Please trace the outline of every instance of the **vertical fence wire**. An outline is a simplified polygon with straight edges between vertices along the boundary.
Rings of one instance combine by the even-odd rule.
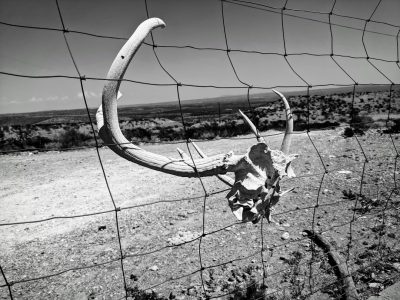
[[[65,27],[61,11],[58,0],[55,0],[59,14],[60,20],[62,24],[63,28],[63,34],[64,40],[72,61],[78,74],[82,96],[93,134],[95,140],[97,157],[99,162],[102,173],[107,189],[111,201],[114,209],[115,217],[115,221],[117,236],[119,251],[120,266],[121,268],[123,283],[125,295],[125,299],[129,298],[128,297],[128,292],[127,285],[124,268],[124,258],[121,240],[121,238],[118,213],[120,209],[116,204],[109,184],[99,150],[99,146],[96,135],[94,126],[91,117],[86,97],[85,88],[84,90],[83,80],[85,80],[85,77],[81,75],[71,50],[66,34]]]
[[[194,171],[195,172],[204,193],[203,201],[202,214],[202,233],[199,239],[198,248],[198,253],[200,268],[200,278],[202,286],[203,292],[207,296],[207,292],[205,286],[203,273],[205,268],[203,267],[201,248],[203,239],[206,235],[205,231],[206,213],[206,204],[208,196],[209,196],[205,186],[201,177],[197,170],[196,164],[191,150],[189,146],[190,139],[187,133],[187,128],[183,113],[181,100],[180,93],[180,88],[181,84],[170,74],[162,64],[156,52],[155,47],[153,47],[153,51],[159,65],[170,78],[175,81],[176,85],[176,90],[177,98],[179,106],[179,111],[185,137],[187,150],[189,154],[191,162],[192,162]],[[147,18],[150,17],[148,5],[147,0],[145,0],[145,5]],[[154,38],[151,33],[152,41],[154,45]]]
[[[159,84],[147,83],[142,84],[172,86],[176,87],[176,95],[188,153],[195,173],[196,173],[203,191],[202,200],[202,234],[191,242],[198,241],[198,247],[199,269],[178,278],[181,278],[199,273],[204,297],[210,298],[205,285],[204,270],[216,266],[205,266],[202,257],[202,244],[204,237],[224,229],[219,229],[213,232],[206,232],[205,228],[206,220],[206,203],[210,195],[207,190],[201,176],[198,174],[196,164],[189,146],[189,138],[181,101],[180,89],[185,86],[194,87],[233,88],[246,89],[248,106],[254,118],[255,112],[250,100],[250,91],[254,86],[242,80],[229,53],[235,52],[248,53],[248,51],[229,48],[226,20],[224,9],[225,3],[244,6],[269,12],[280,14],[283,45],[283,53],[272,53],[282,57],[293,73],[304,85],[296,87],[307,87],[306,95],[307,109],[306,134],[323,167],[323,171],[320,176],[318,191],[312,211],[311,229],[316,233],[315,222],[318,208],[321,207],[320,196],[323,184],[328,171],[320,150],[314,142],[310,134],[311,125],[310,120],[310,89],[314,87],[300,75],[293,67],[288,58],[292,54],[288,52],[285,30],[285,16],[293,16],[286,11],[297,11],[287,7],[288,1],[282,7],[278,8],[242,0],[216,0],[220,2],[221,17],[225,44],[225,48],[219,49],[210,49],[191,46],[157,45],[151,32],[151,44],[145,44],[151,47],[159,66],[169,77],[174,83]],[[225,52],[231,68],[241,87],[204,86],[179,82],[165,67],[162,63],[156,50],[160,48],[187,48],[208,51],[221,51]],[[44,79],[58,77],[79,80],[85,108],[92,130],[99,163],[109,196],[113,205],[114,210],[91,214],[84,214],[68,217],[72,218],[114,212],[119,251],[119,256],[111,261],[120,261],[124,290],[124,298],[129,299],[124,263],[125,255],[122,247],[118,212],[122,211],[116,204],[109,184],[99,150],[100,146],[95,131],[87,101],[83,81],[90,79],[95,80],[107,80],[102,78],[89,78],[81,74],[71,49],[68,39],[67,34],[71,33],[80,34],[102,38],[125,39],[121,37],[113,37],[66,29],[59,1],[55,1],[62,28],[53,28],[19,25],[2,22],[0,24],[7,26],[57,31],[63,34],[65,44],[77,74],[77,76],[66,76],[62,75],[50,76],[21,75],[1,71],[0,74],[19,77]],[[333,26],[340,26],[331,21],[332,16],[342,16],[334,11],[337,0],[333,0],[330,11],[326,13],[313,11],[299,10],[311,13],[327,15],[328,21],[324,23],[329,25],[330,35],[330,53],[323,56],[330,57],[337,66],[352,82],[350,121],[351,128],[355,131],[356,117],[355,106],[356,88],[359,84],[341,64],[335,59]],[[369,162],[367,154],[357,134],[353,136],[363,157],[359,188],[355,200],[351,220],[339,226],[349,226],[349,236],[346,249],[346,260],[348,268],[351,261],[351,250],[356,240],[354,236],[354,223],[359,219],[356,215],[357,206],[362,195],[367,163]],[[383,0],[379,0],[369,18],[364,21],[362,32],[362,44],[364,49],[366,61],[390,83],[389,96],[387,108],[386,128],[390,130],[393,91],[395,84],[386,74],[371,61],[380,59],[370,57],[365,40],[365,33],[374,31],[366,30],[370,22],[383,23],[396,27],[395,25],[371,19]],[[378,233],[378,247],[382,257],[385,244],[382,233],[387,221],[386,213],[392,202],[392,196],[398,193],[397,174],[399,152],[396,146],[393,135],[389,132],[389,136],[395,155],[393,162],[393,187],[386,199],[384,206],[377,214],[381,221],[381,229]],[[37,278],[9,281],[1,265],[0,270],[5,283],[2,287],[7,287],[10,299],[14,299],[11,287],[15,284],[32,281],[59,275],[72,270],[95,267],[106,263],[74,268]],[[261,255],[262,269],[262,283],[263,289],[267,286],[266,281],[268,277],[278,273],[267,274],[264,256],[265,247],[264,243],[265,225],[262,217],[260,231],[261,249],[252,255]],[[313,281],[318,274],[314,273],[313,266],[315,262],[315,244],[311,240],[311,258],[308,262],[309,272],[309,297],[322,289],[322,287],[314,288]],[[396,53],[397,61],[393,61],[399,69],[399,37],[400,29],[396,36]],[[44,222],[55,218],[42,219],[44,220],[1,224],[3,226],[40,222]],[[148,1],[144,0],[146,16],[150,17]],[[272,87],[256,87],[259,88],[268,89]],[[303,53],[295,55],[308,55],[308,53]],[[361,19],[356,17],[346,16],[355,19]],[[341,26],[342,27],[351,28],[351,26]],[[232,262],[231,260],[220,265]],[[358,271],[354,269],[351,273]],[[329,230],[336,227],[332,226]]]
[[[9,294],[10,299],[12,300],[14,299],[11,287],[12,285],[13,284],[9,283],[1,265],[0,266],[0,270],[3,278],[5,282],[5,286],[7,287]]]

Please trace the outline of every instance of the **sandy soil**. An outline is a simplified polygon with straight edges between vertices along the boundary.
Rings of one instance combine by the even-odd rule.
[[[299,153],[301,157],[293,164],[298,177],[282,182],[283,188],[296,187],[294,191],[280,201],[275,211],[276,224],[243,224],[237,223],[227,204],[225,197],[227,187],[216,178],[201,178],[209,197],[204,198],[204,190],[199,179],[181,178],[156,172],[125,161],[106,148],[99,150],[115,206],[122,209],[118,213],[119,228],[127,287],[155,290],[166,296],[172,292],[176,297],[198,298],[205,291],[212,296],[226,294],[232,285],[241,283],[237,277],[230,281],[227,272],[253,266],[258,279],[263,270],[267,271],[267,283],[269,291],[280,290],[286,260],[294,250],[304,252],[304,261],[311,256],[309,241],[301,234],[302,230],[313,228],[324,232],[346,255],[349,231],[353,246],[348,253],[352,268],[356,266],[356,257],[374,243],[385,243],[394,249],[398,247],[399,220],[388,214],[400,200],[398,190],[390,195],[399,176],[399,160],[395,166],[396,148],[400,150],[400,137],[395,135],[393,141],[386,135],[371,132],[359,139],[368,161],[362,178],[364,155],[355,138],[343,139],[340,128],[336,130],[296,134],[292,145],[292,152]],[[0,233],[2,242],[0,246],[0,263],[8,280],[15,283],[12,289],[14,299],[112,299],[119,299],[125,295],[121,268],[118,236],[113,202],[107,188],[95,149],[78,151],[54,152],[0,156]],[[362,179],[362,194],[380,203],[389,212],[384,216],[373,212],[365,215],[353,214],[354,201],[343,198],[343,189],[359,193]],[[208,155],[232,151],[242,153],[255,141],[250,135],[243,139],[220,140],[197,143]],[[144,145],[146,150],[177,158],[176,146],[186,151],[186,144]],[[372,229],[384,221],[393,227],[382,236]],[[272,148],[278,148],[283,135],[274,135],[267,139]],[[0,290],[0,299],[8,299],[8,289],[3,286]],[[105,265],[63,272],[70,269],[102,263]],[[86,217],[66,218],[72,216],[104,212],[109,212]],[[176,240],[189,242],[177,247],[171,247]],[[35,223],[6,225],[25,221],[39,221]],[[289,232],[289,240],[281,239],[284,232]],[[261,246],[267,250],[263,252],[264,266],[261,260]],[[315,285],[322,284],[322,280],[315,280]],[[348,224],[356,216],[356,223]],[[324,164],[329,172],[324,175]],[[304,283],[310,275],[304,274]],[[310,140],[314,142],[320,158]],[[207,235],[199,239],[204,230]],[[4,285],[4,279],[0,278],[0,285]],[[52,274],[59,275],[42,278]],[[313,208],[318,201],[319,207]]]

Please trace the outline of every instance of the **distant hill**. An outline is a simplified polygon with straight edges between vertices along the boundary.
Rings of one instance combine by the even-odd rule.
[[[244,122],[238,112],[239,108],[250,117],[261,132],[272,129],[283,130],[286,126],[284,105],[277,95],[270,93],[251,94],[250,106],[246,95],[242,95],[185,101],[179,106],[177,102],[161,103],[119,107],[120,129],[126,138],[134,143],[165,142],[183,140],[187,138],[205,140],[248,134],[250,128]],[[352,89],[326,89],[312,92],[309,97],[305,97],[305,92],[290,92],[285,94],[290,102],[294,123],[294,131],[333,128],[351,123],[356,133],[361,134],[370,129],[377,129],[384,133],[400,133],[400,88],[395,89],[390,96],[388,87],[376,87],[357,89],[353,96]],[[95,140],[96,124],[91,126],[85,109],[28,113],[24,114],[13,114],[0,116],[0,120],[4,125],[0,126],[0,154],[17,151],[73,149],[77,147],[94,147],[102,139]],[[96,109],[93,108],[89,111],[94,122]],[[182,114],[184,119],[184,127],[182,121]]]
[[[0,126],[29,125],[71,124],[88,123],[89,119],[85,109],[73,109],[71,110],[41,111],[39,112],[10,114],[0,114]],[[195,99],[182,101],[182,109],[184,114],[210,115],[229,113],[233,110],[242,109],[248,109],[247,97],[246,93],[241,95],[215,97],[213,98]],[[119,105],[119,120],[149,118],[157,118],[161,117],[173,119],[180,117],[180,112],[176,101],[172,102],[166,102],[131,105]],[[322,96],[338,94],[352,93],[353,87],[344,87],[320,89],[310,89],[310,96],[318,95]],[[276,100],[277,96],[273,92],[264,93],[250,94],[250,100],[253,107],[265,105],[268,101]],[[389,91],[389,85],[363,85],[356,88],[356,93],[384,91]],[[302,89],[297,91],[285,92],[286,97],[302,96],[306,95],[306,89]],[[90,114],[93,121],[95,120],[95,115],[97,108],[90,108]],[[397,84],[394,89],[399,91],[400,87]]]

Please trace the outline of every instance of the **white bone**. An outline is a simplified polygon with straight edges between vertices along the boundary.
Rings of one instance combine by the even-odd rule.
[[[223,182],[229,186],[232,187],[234,183],[234,179],[226,175],[217,175],[218,178]],[[202,150],[198,147],[196,143],[189,139],[189,140],[200,156],[203,158],[207,157]]]
[[[293,129],[293,120],[288,102],[284,96],[275,90],[285,104],[287,127],[280,150],[271,150],[263,139],[254,125],[244,114],[240,112],[256,136],[259,143],[251,146],[244,155],[235,155],[231,152],[208,157],[194,144],[202,159],[191,160],[182,150],[178,149],[181,159],[173,159],[144,150],[128,141],[123,135],[119,126],[117,108],[117,100],[120,96],[119,91],[120,84],[129,64],[147,35],[153,29],[165,26],[164,22],[157,18],[151,18],[142,23],[121,49],[111,65],[103,91],[102,104],[99,108],[96,115],[97,124],[100,136],[110,149],[120,156],[130,161],[155,170],[183,177],[210,176],[216,175],[232,188],[227,197],[232,210],[239,220],[257,222],[263,215],[268,217],[271,206],[278,201],[280,196],[287,192],[279,192],[279,180],[285,176],[295,176],[291,167],[292,160],[298,155],[289,155],[290,140]],[[222,175],[228,172],[234,172],[235,179]]]
[[[184,151],[179,148],[177,148],[177,150],[182,159],[187,160],[191,159],[190,158]]]
[[[272,91],[277,94],[281,98],[283,102],[285,107],[286,125],[285,135],[284,136],[281,147],[281,151],[287,154],[290,148],[291,141],[291,137],[293,132],[293,118],[289,104],[287,100],[283,94],[278,91],[274,89]]]
[[[96,113],[96,117],[97,129],[98,127],[97,131],[99,131],[101,127],[105,126],[104,125],[104,121],[102,105],[100,105]],[[119,91],[118,90],[117,96],[117,100],[118,100],[122,97],[122,93]]]
[[[255,135],[258,142],[265,142],[264,138],[262,137],[261,136],[257,128],[256,127],[248,117],[240,110],[239,111],[239,112],[246,122],[248,124]]]

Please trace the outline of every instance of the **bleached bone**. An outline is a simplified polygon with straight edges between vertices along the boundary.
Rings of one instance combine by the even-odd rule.
[[[271,218],[270,214],[272,207],[276,205],[279,201],[281,197],[295,189],[291,187],[291,189],[277,193],[275,190],[273,195],[269,195],[270,199],[269,203],[264,203],[265,207],[258,206],[262,203],[257,202],[254,206],[256,206],[256,210],[259,209],[263,209],[266,211],[265,215],[269,222],[271,222]],[[234,201],[229,201],[229,203],[233,213],[237,216],[239,215],[238,219],[243,221],[243,209],[246,208],[246,204],[242,209],[238,203],[235,208]],[[235,181],[230,177],[226,175],[216,175],[220,180],[226,184],[231,187],[233,186]],[[206,157],[206,156],[196,143],[189,139],[189,140],[198,153],[202,157]],[[256,220],[259,221],[258,217]]]
[[[261,136],[257,128],[256,127],[246,115],[239,109],[239,112],[246,122],[250,127],[252,131],[255,135],[258,142],[265,142],[264,138],[262,137]]]
[[[217,176],[220,180],[226,184],[231,187],[234,185],[234,179],[226,175],[222,175],[218,174]],[[204,158],[208,156],[204,154],[202,150],[198,147],[196,143],[189,139],[189,140],[200,156],[203,158]]]
[[[104,123],[103,110],[102,105],[100,105],[96,113],[96,121],[98,129],[98,132],[102,126],[103,128]],[[122,97],[122,93],[119,91],[118,90],[117,96],[117,100],[118,100]]]
[[[184,155],[179,159],[173,159],[147,151],[129,142],[123,135],[119,126],[117,108],[117,101],[119,88],[129,64],[149,32],[155,28],[164,27],[165,23],[157,18],[152,18],[141,23],[119,52],[113,62],[107,76],[108,80],[103,88],[102,105],[99,109],[96,116],[99,135],[112,151],[123,158],[154,170],[179,176],[187,177],[222,175],[232,171],[235,176],[234,182],[230,181],[232,187],[227,196],[233,207],[241,208],[242,214],[238,210],[232,209],[239,220],[256,222],[268,212],[270,206],[280,195],[279,181],[285,176],[294,177],[290,164],[298,155],[288,154],[293,126],[293,120],[287,100],[278,92],[285,105],[287,125],[281,148],[281,150],[272,150],[262,138],[255,127],[247,117],[245,119],[254,132],[258,134],[259,142],[249,148],[245,154],[236,155],[231,152],[193,160]]]
[[[278,95],[282,100],[284,104],[285,109],[286,123],[286,128],[284,137],[282,143],[281,147],[281,151],[285,153],[288,153],[291,143],[291,138],[293,131],[293,116],[288,102],[284,95],[278,91],[274,89],[271,90]]]
[[[279,192],[274,191],[274,193],[269,195],[270,201],[263,203],[259,199],[254,206],[256,206],[255,210],[266,210],[266,216],[269,222],[271,222],[270,212],[273,206],[277,204],[280,198],[286,194],[295,189],[293,188],[285,191]],[[226,175],[216,175],[220,180],[226,184],[231,187],[234,185],[235,181],[230,177]],[[235,215],[239,215],[238,219],[243,220],[243,213],[243,208],[235,208],[233,203],[230,203],[232,210]],[[208,157],[200,148],[196,143],[189,139],[189,141],[193,146],[201,157]],[[179,153],[182,158],[188,157],[186,153],[177,147]],[[255,212],[251,212],[246,215],[253,215]]]
[[[184,151],[179,148],[177,148],[177,150],[182,159],[187,160],[191,159],[190,158]]]
[[[232,187],[234,183],[234,180],[230,177],[226,175],[222,175],[218,174],[219,175],[216,175],[220,180],[229,186]],[[177,148],[177,150],[182,159],[190,159],[190,157],[183,151],[179,148]],[[197,147],[194,142],[192,142],[189,138],[189,140],[193,145],[197,151],[198,151],[200,156],[203,158],[208,157],[202,153],[200,149],[196,148]]]

